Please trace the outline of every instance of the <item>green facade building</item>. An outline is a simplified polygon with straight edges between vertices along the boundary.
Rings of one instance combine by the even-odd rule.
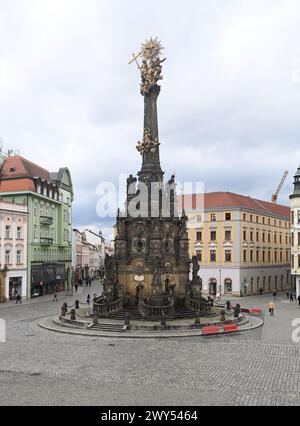
[[[72,290],[72,213],[73,191],[72,180],[68,168],[62,168],[56,173],[52,173],[19,156],[0,158],[0,199],[23,203],[28,206],[27,277],[27,298],[49,294],[55,291]]]

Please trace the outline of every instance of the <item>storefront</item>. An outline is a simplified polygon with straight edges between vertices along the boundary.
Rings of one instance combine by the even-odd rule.
[[[16,300],[16,299],[18,295],[22,296],[22,277],[10,277],[9,280],[9,300]]]
[[[52,263],[54,264],[46,264],[32,265],[31,272],[31,296],[34,297],[42,296],[48,294],[52,294],[56,292],[64,291],[66,287],[67,275],[66,268],[65,264]]]

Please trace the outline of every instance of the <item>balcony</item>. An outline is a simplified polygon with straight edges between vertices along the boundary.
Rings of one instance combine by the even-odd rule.
[[[51,238],[41,237],[40,240],[40,244],[46,246],[54,245],[53,244],[53,238]]]
[[[43,225],[52,225],[53,223],[53,218],[48,216],[41,216],[40,219],[40,223]]]

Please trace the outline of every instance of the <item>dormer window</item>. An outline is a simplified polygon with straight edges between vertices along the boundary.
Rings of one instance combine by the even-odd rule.
[[[13,167],[9,169],[9,173],[13,173],[16,172],[16,168],[13,168]]]

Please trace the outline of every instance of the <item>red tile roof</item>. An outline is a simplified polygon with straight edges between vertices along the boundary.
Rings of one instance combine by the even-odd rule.
[[[4,162],[1,168],[0,173],[0,192],[30,191],[36,192],[34,178],[39,178],[43,180],[48,182],[52,182],[51,176],[49,172],[45,169],[20,156],[15,156],[11,157],[7,157]]]
[[[1,175],[0,173],[1,178],[28,177],[32,178],[37,177],[50,182],[52,181],[49,171],[43,168],[20,156],[14,156],[12,157],[7,157],[5,160],[3,165],[1,169]],[[16,171],[11,171],[14,169]]]
[[[186,211],[195,210],[197,206],[203,207],[203,196],[204,198],[204,210],[217,209],[223,209],[228,207],[243,208],[256,211],[266,215],[272,215],[290,218],[290,208],[286,206],[273,203],[229,192],[211,192],[213,193],[196,194],[179,196],[179,205],[183,207]]]

